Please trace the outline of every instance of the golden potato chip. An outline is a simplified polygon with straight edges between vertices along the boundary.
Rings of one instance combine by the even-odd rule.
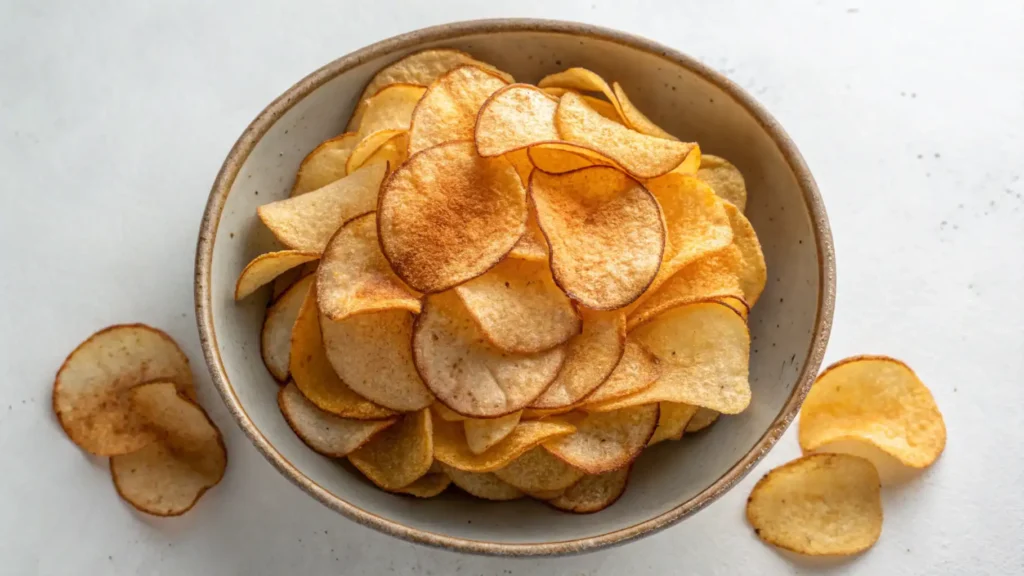
[[[756,484],[747,502],[747,519],[761,540],[780,548],[807,555],[849,555],[864,551],[874,544],[881,533],[883,518],[879,475],[871,463],[861,458],[842,454],[818,454],[803,457],[772,470]]]
[[[344,457],[367,442],[376,434],[395,423],[397,419],[393,418],[385,420],[362,420],[342,418],[319,409],[302,394],[292,381],[278,391],[278,404],[285,420],[300,439],[313,450],[323,455],[336,458]]]
[[[371,133],[362,138],[354,147],[346,163],[346,174],[352,174],[362,167],[371,164],[371,161],[380,151],[383,155],[382,160],[395,159],[394,166],[398,165],[408,154],[408,131],[403,129],[386,129]],[[391,150],[385,149],[389,145],[393,145]]]
[[[523,408],[521,420],[538,420],[571,412],[576,409],[576,405],[571,405],[562,407],[549,409],[535,408]]]
[[[571,301],[553,280],[550,269],[546,262],[535,262],[518,259],[505,259],[482,275],[454,288],[468,311],[490,343],[504,351],[526,354],[548,350],[565,342],[580,332],[582,323]]]
[[[580,94],[584,101],[600,114],[608,119],[622,124],[626,123],[625,119],[620,115],[618,110],[615,105],[607,101],[584,94]],[[541,89],[546,93],[556,97],[560,97],[571,89],[556,87],[552,87],[554,86]]]
[[[567,344],[565,361],[554,381],[539,398],[533,401],[531,408],[554,409],[573,406],[603,383],[617,366],[625,348],[626,337],[624,315],[619,311],[596,311],[584,308],[580,312],[583,322],[582,333],[573,337]]]
[[[433,462],[434,454],[433,427],[429,409],[424,409],[402,416],[398,422],[373,436],[370,441],[348,455],[349,461],[372,482],[383,489],[394,491],[406,487],[427,474]]]
[[[408,158],[408,149],[409,135],[407,131],[399,134],[394,135],[382,144],[367,158],[360,165],[353,167],[356,169],[363,166],[374,164],[384,164],[388,166],[390,171],[392,171],[405,162]]]
[[[749,221],[734,205],[723,203],[733,231],[733,242],[741,252],[743,260],[743,266],[740,281],[746,303],[750,306],[754,306],[764,289],[767,281],[767,272],[765,260],[757,235]]]
[[[376,209],[379,189],[387,169],[385,165],[375,164],[364,167],[339,180],[306,194],[260,206],[257,210],[259,217],[281,243],[292,249],[320,253],[337,230],[347,220]]]
[[[529,181],[529,177],[533,169],[533,165],[526,150],[516,150],[505,154],[502,156],[512,164],[525,188]]]
[[[128,390],[147,381],[159,380],[173,382],[181,393],[195,399],[192,375],[187,358],[170,336],[160,330],[141,324],[111,326],[95,333],[73,350],[59,369],[53,386],[52,403],[56,417],[71,440],[82,449],[95,455],[106,456],[133,452],[154,441],[154,435],[148,430],[146,422],[131,407]]]
[[[727,414],[737,414],[749,405],[751,395],[748,378],[749,348],[749,335],[745,321],[733,310],[722,304],[712,302],[686,305],[666,311],[647,323],[636,328],[630,335],[652,352],[660,360],[661,376],[653,385],[638,393],[600,404],[587,406],[587,411],[604,411],[659,402],[680,402],[705,407]]]
[[[526,494],[531,498],[542,501],[548,501],[557,498],[565,493],[567,489],[560,489],[556,490],[543,490]]]
[[[729,296],[712,298],[711,300],[722,304],[728,307],[741,316],[746,322],[748,319],[750,310],[750,306],[742,298]]]
[[[345,418],[366,419],[382,419],[394,416],[395,412],[372,402],[353,391],[335,372],[327,356],[321,331],[316,295],[316,285],[312,284],[296,319],[292,332],[289,372],[301,393],[320,409]]]
[[[537,169],[550,174],[561,174],[604,163],[595,157],[584,155],[571,146],[565,147],[555,147],[551,144],[541,144],[527,148],[527,154],[530,161]]]
[[[533,354],[516,354],[502,351],[489,344],[459,298],[454,293],[448,292],[429,297],[416,323],[413,336],[413,356],[417,369],[427,386],[444,405],[458,413],[475,418],[487,418],[500,416],[522,409],[539,396],[555,377],[565,358],[564,346]]]
[[[696,176],[711,187],[717,195],[737,207],[741,212],[745,210],[747,195],[744,177],[736,167],[723,158],[714,155],[702,154],[701,163]]]
[[[411,124],[409,153],[413,154],[446,142],[472,139],[478,114],[485,101],[498,90],[506,86],[506,82],[494,74],[473,66],[463,66],[446,73],[431,84],[414,111]]]
[[[550,505],[560,510],[581,514],[593,513],[602,510],[615,503],[624,492],[631,467],[627,466],[617,470],[595,475],[586,475],[578,482],[564,492],[560,497],[547,501]]]
[[[585,397],[583,409],[588,410],[589,405],[596,405],[637,393],[650,387],[656,382],[661,373],[660,362],[650,351],[630,337],[626,340],[623,355],[607,379],[603,382],[590,394]]]
[[[575,427],[565,421],[521,421],[510,434],[490,449],[480,454],[475,454],[470,450],[463,432],[463,426],[458,423],[439,421],[434,424],[434,444],[435,458],[445,464],[463,471],[481,473],[494,471],[507,465],[527,451],[538,446],[544,441],[575,432]]]
[[[431,498],[436,496],[445,491],[452,482],[451,478],[446,473],[427,473],[412,483],[393,492],[411,495],[420,498]]]
[[[467,420],[468,418],[450,409],[440,402],[436,402],[431,406],[437,416],[447,422],[459,422]]]
[[[596,150],[613,160],[631,175],[641,179],[654,178],[668,173],[682,165],[690,154],[699,154],[699,149],[695,143],[685,143],[642,134],[601,116],[578,95],[569,91],[560,98],[555,120],[559,134],[563,140]]]
[[[542,233],[537,222],[535,212],[530,209],[526,225],[526,230],[523,235],[509,253],[507,257],[535,262],[547,262],[548,258],[548,251],[547,242]]]
[[[262,254],[254,259],[244,268],[237,281],[235,291],[235,299],[240,300],[247,297],[263,286],[272,281],[281,274],[301,264],[315,260],[319,257],[319,253],[315,252],[291,250],[285,250]]]
[[[305,157],[298,170],[290,196],[297,196],[318,189],[347,176],[346,166],[348,158],[360,138],[357,132],[349,132],[323,142]]]
[[[639,297],[657,274],[665,246],[665,229],[657,201],[640,183],[612,168],[592,167],[560,175],[553,175],[538,171],[531,175],[530,196],[537,213],[539,225],[548,241],[551,253],[551,267],[555,281],[573,299],[590,308],[607,310],[623,307]]]
[[[397,275],[414,289],[426,293],[439,292],[483,274],[505,256],[524,234],[527,215],[526,192],[513,166],[503,157],[485,159],[477,156],[473,142],[466,141],[443,144],[413,156],[393,174],[382,187],[377,215],[379,240],[384,254]]]
[[[568,92],[575,91],[598,92],[604,95],[607,101],[603,101],[584,95],[575,94],[605,117],[625,125],[627,120],[624,112],[621,108],[614,92],[604,79],[597,74],[587,69],[577,67],[568,69],[562,72],[545,76],[537,85],[551,94],[560,97]],[[550,92],[554,87],[562,90],[555,92]],[[608,108],[610,108],[614,115],[608,115]]]
[[[584,472],[569,465],[554,456],[542,447],[536,447],[526,452],[504,467],[494,471],[495,475],[503,481],[528,494],[553,497],[557,496],[557,491],[563,490],[573,485],[584,476]],[[555,491],[554,495],[548,494]]]
[[[442,464],[446,473],[451,479],[454,484],[464,491],[475,497],[495,501],[504,501],[518,499],[524,496],[523,492],[502,481],[491,472],[480,473],[466,472],[450,466]]]
[[[486,63],[475,60],[469,55],[461,51],[450,49],[431,49],[418,52],[405,57],[380,70],[368,84],[359,99],[359,103],[348,124],[348,131],[358,130],[366,107],[365,101],[388,85],[400,83],[427,86],[446,73],[461,66],[472,65],[499,75],[508,83],[514,82],[511,76]]]
[[[648,442],[648,447],[666,440],[680,440],[688,424],[699,408],[685,403],[661,402],[659,406],[659,417],[657,427],[654,433]]]
[[[467,419],[463,421],[465,437],[470,450],[475,454],[480,454],[492,447],[510,434],[520,421],[522,411],[517,411],[504,416],[488,419]]]
[[[515,84],[504,87],[493,93],[481,107],[476,123],[474,136],[478,153],[485,157],[497,156],[513,151],[526,148],[534,143],[546,141],[556,141],[560,139],[554,121],[558,100],[533,86],[524,84]]]
[[[378,92],[363,102],[363,116],[359,124],[358,133],[361,139],[368,135],[381,130],[408,130],[415,107],[426,91],[426,87],[413,84],[395,83],[384,87]]]
[[[720,413],[706,408],[699,408],[687,424],[685,430],[686,433],[694,433],[706,429],[719,419]]]
[[[206,491],[221,481],[227,464],[227,454],[219,431],[201,407],[179,393],[174,382],[155,382],[134,387],[127,393],[134,411],[153,431],[154,441],[133,452],[111,455],[110,470],[116,490],[121,497],[142,512],[159,516],[176,516],[189,511]]]
[[[575,433],[543,442],[543,447],[565,462],[589,474],[599,474],[626,466],[639,456],[654,432],[658,422],[659,407],[655,404],[631,407],[609,412],[586,414],[574,413],[560,418],[568,418],[576,427]]]
[[[288,379],[289,370],[292,328],[312,283],[315,279],[315,275],[308,275],[293,286],[267,309],[261,334],[261,356],[268,370],[274,378],[280,382],[284,382]]]
[[[332,321],[340,321],[357,314],[390,310],[403,310],[413,313],[419,313],[421,306],[419,299],[392,271],[381,251],[377,238],[375,213],[370,213],[351,220],[338,230],[326,246],[316,275],[319,311]]]
[[[662,129],[653,122],[637,108],[628,98],[624,90],[618,82],[613,82],[612,87],[615,98],[619,106],[618,108],[626,120],[627,125],[640,133],[661,138],[673,140],[679,139]]]
[[[272,286],[272,293],[270,303],[276,302],[283,294],[299,280],[305,276],[304,270],[307,265],[311,264],[316,265],[318,261],[311,261],[305,265],[296,267],[286,271],[274,279]]]
[[[943,418],[930,391],[907,365],[897,359],[881,356],[856,356],[833,364],[818,377],[807,396],[800,413],[799,440],[802,450],[809,452],[831,443],[852,440],[868,443],[896,458],[909,467],[922,468],[931,465],[943,451],[946,443],[946,431]]]

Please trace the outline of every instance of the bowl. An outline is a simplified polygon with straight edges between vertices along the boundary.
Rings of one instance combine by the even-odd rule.
[[[835,276],[833,247],[826,213],[811,174],[795,146],[776,121],[739,86],[690,57],[646,39],[583,24],[532,20],[492,20],[457,23],[424,29],[385,40],[335,60],[298,82],[264,109],[239,138],[216,177],[201,224],[195,271],[196,312],[202,346],[214,383],[236,421],[255,446],[284,476],[323,504],[353,520],[399,538],[456,551],[513,556],[578,553],[640,538],[680,521],[705,507],[736,484],[772,447],[794,418],[823,358],[833,315]],[[728,157],[746,176],[749,196],[747,213],[762,242],[769,272],[767,288],[749,320],[752,336],[750,377],[754,400],[743,414],[721,419],[716,425],[684,442],[663,443],[646,451],[634,466],[629,488],[615,505],[588,517],[563,513],[531,500],[497,503],[475,500],[453,489],[432,500],[421,500],[382,492],[348,469],[348,463],[318,456],[297,438],[279,413],[276,398],[278,387],[261,362],[259,334],[269,291],[236,304],[231,294],[238,274],[252,258],[277,246],[255,215],[258,205],[287,196],[300,160],[320,142],[341,133],[364,85],[379,68],[403,56],[430,47],[458,47],[528,83],[571,66],[582,66],[623,84],[634,103],[657,123],[684,140],[697,140],[705,152]]]

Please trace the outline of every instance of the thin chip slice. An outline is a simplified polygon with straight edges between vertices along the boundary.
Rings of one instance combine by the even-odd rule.
[[[565,350],[561,347],[533,354],[516,354],[502,351],[489,344],[459,298],[454,293],[449,292],[429,297],[416,323],[413,338],[413,354],[416,367],[427,386],[441,402],[454,411],[467,416],[479,418],[491,418],[511,413],[524,408],[542,393],[555,377],[564,360]]]
[[[395,158],[395,167],[408,155],[408,131],[404,129],[384,129],[369,134],[362,138],[354,148],[347,161],[346,166],[346,174],[352,174],[364,166],[371,164],[370,160],[383,151],[383,158]],[[393,145],[393,150],[386,150],[387,145]]]
[[[290,288],[268,308],[261,333],[261,357],[272,376],[279,382],[284,382],[288,379],[289,371],[292,329],[302,304],[315,278],[315,275],[308,275]]]
[[[518,499],[524,496],[523,492],[499,479],[494,473],[488,472],[482,473],[468,472],[446,465],[442,464],[445,472],[456,486],[473,496],[491,501],[505,501]]]
[[[648,446],[652,446],[660,442],[668,440],[680,440],[688,424],[699,408],[685,403],[661,402],[659,406],[659,418],[657,427],[652,437],[648,442]]]
[[[286,250],[262,254],[253,260],[244,268],[237,281],[235,291],[235,300],[241,300],[252,294],[261,287],[272,281],[281,274],[301,264],[315,260],[319,257],[319,253],[308,251]]]
[[[446,422],[461,422],[468,419],[466,417],[453,411],[440,402],[436,402],[431,406],[436,415]]]
[[[494,93],[508,84],[499,77],[474,66],[464,66],[450,71],[431,84],[414,111],[410,131],[410,155],[445,142],[473,139],[477,116],[484,102]]]
[[[176,516],[189,511],[206,491],[221,481],[227,464],[227,455],[220,432],[200,406],[179,393],[174,384],[169,382],[155,382],[141,385],[131,389],[127,395],[134,411],[153,431],[156,440],[134,452],[113,455],[110,460],[110,469],[115,487],[121,497],[142,512],[159,516]]]
[[[439,292],[483,274],[505,256],[524,234],[527,215],[526,192],[513,166],[503,157],[485,159],[477,156],[473,142],[467,141],[443,144],[413,156],[390,177],[382,188],[377,215],[379,240],[384,254],[397,275],[415,290],[426,293]]]
[[[325,186],[346,176],[346,166],[349,155],[360,138],[356,132],[349,132],[323,142],[305,157],[298,170],[290,196],[295,196],[307,193]]]
[[[609,412],[580,415],[576,413],[561,418],[568,418],[576,427],[576,433],[544,442],[544,448],[565,462],[589,474],[600,474],[626,466],[639,456],[654,432],[658,422],[659,406],[654,404],[631,407]]]
[[[604,403],[640,392],[650,387],[657,381],[661,374],[660,361],[648,350],[631,337],[626,340],[623,355],[607,379],[598,386],[592,393],[585,397],[583,409],[588,411],[588,406]]]
[[[748,498],[746,512],[748,520],[761,540],[784,549],[807,555],[849,555],[864,551],[876,542],[881,532],[883,520],[879,474],[870,462],[858,457],[840,454],[817,454],[803,457],[772,470],[757,483]]]
[[[443,472],[433,473],[426,474],[410,484],[394,491],[394,492],[411,495],[420,498],[432,498],[444,492],[452,482],[451,478]]]
[[[605,100],[584,94],[581,94],[584,101],[600,114],[606,118],[624,124],[626,123],[625,119],[621,117],[618,110],[615,105]],[[571,89],[556,87],[552,87],[554,86],[541,89],[546,93],[556,97],[560,97]]]
[[[514,84],[502,88],[490,96],[480,109],[475,128],[475,140],[478,153],[485,157],[501,155],[512,151],[526,148],[535,143],[546,141],[556,141],[560,139],[554,121],[558,100],[533,86],[524,84]]]
[[[408,486],[428,473],[433,462],[434,454],[433,429],[430,410],[425,409],[402,416],[398,422],[375,435],[370,441],[348,455],[349,461],[372,482],[385,490],[396,491]]]
[[[642,184],[615,169],[607,167],[592,167],[560,175],[553,175],[538,171],[531,176],[530,195],[551,252],[551,267],[555,281],[573,299],[590,308],[604,310],[620,308],[636,300],[648,287],[658,272],[665,246],[665,229],[658,203]]]
[[[542,501],[548,501],[556,498],[562,495],[566,492],[566,489],[560,489],[556,490],[543,490],[526,494],[531,498]]]
[[[127,392],[135,386],[148,381],[159,380],[174,382],[180,392],[190,398],[196,398],[188,358],[165,332],[142,324],[113,325],[92,335],[71,352],[57,373],[53,388],[52,403],[57,419],[71,440],[82,449],[95,455],[106,456],[133,452],[152,442],[154,437],[138,414],[132,410]]]
[[[548,440],[573,433],[576,429],[573,425],[563,421],[536,421],[520,422],[510,434],[490,449],[480,454],[475,454],[470,450],[463,432],[463,426],[458,423],[439,421],[434,423],[434,444],[435,458],[443,463],[463,471],[481,473],[494,471],[505,466],[529,450]]]
[[[530,209],[526,225],[526,230],[520,239],[509,253],[507,257],[535,262],[547,262],[548,258],[548,251],[547,242],[537,222],[535,212]]]
[[[529,181],[529,177],[533,169],[533,165],[530,160],[527,150],[516,150],[503,155],[513,166],[525,188]]]
[[[295,433],[305,444],[318,453],[329,457],[338,458],[343,457],[362,446],[378,433],[394,424],[398,420],[394,418],[383,420],[361,420],[342,418],[319,409],[300,392],[292,381],[278,391],[278,404],[284,418]]]
[[[661,138],[673,140],[679,139],[662,129],[648,118],[630,101],[621,85],[617,82],[613,82],[612,87],[615,98],[618,104],[618,108],[625,117],[627,125],[640,133]]]
[[[358,170],[342,179],[303,195],[266,204],[257,209],[259,217],[281,243],[292,249],[320,253],[337,230],[347,220],[375,209],[379,190],[387,169],[385,165],[375,164]]]
[[[914,469],[930,466],[941,454],[946,444],[946,430],[943,418],[930,391],[907,365],[898,360],[883,356],[858,356],[843,360],[827,368],[816,380],[805,400],[800,414],[799,439],[802,450],[809,452],[832,443],[847,441],[857,441],[869,443]]]
[[[735,166],[725,159],[718,156],[703,154],[701,160],[700,168],[697,173],[697,177],[710,186],[718,196],[737,207],[741,212],[745,211],[747,199],[747,192],[744,178],[742,174]]]
[[[307,274],[304,273],[304,267],[311,264],[316,265],[318,261],[312,261],[303,266],[293,268],[283,273],[273,280],[272,289],[271,303],[275,302],[291,287]]]
[[[571,405],[562,407],[549,409],[535,408],[527,408],[523,410],[521,420],[538,420],[571,412],[576,409],[576,405]]]
[[[408,148],[409,136],[407,131],[393,136],[381,145],[367,158],[358,166],[354,165],[355,169],[373,164],[386,164],[389,168],[389,172],[394,170],[408,159]]]
[[[529,147],[527,153],[530,161],[537,169],[552,174],[563,174],[603,163],[597,158],[582,154],[570,147],[566,148],[558,147],[548,144],[542,144]]]
[[[531,495],[554,497],[559,491],[571,487],[584,476],[584,472],[569,465],[553,455],[542,447],[537,447],[526,452],[504,467],[493,472],[497,477],[507,483]]]
[[[555,379],[542,395],[531,404],[531,408],[554,409],[573,406],[601,385],[610,376],[622,357],[626,342],[624,314],[618,311],[596,311],[584,308],[580,310],[583,323],[582,332],[567,342],[565,362]]]
[[[628,466],[620,469],[596,475],[587,475],[557,498],[547,501],[550,505],[560,510],[580,514],[594,513],[604,509],[615,503],[625,490],[630,470]]]
[[[492,447],[510,434],[518,424],[523,411],[517,411],[510,414],[496,418],[488,419],[467,419],[463,421],[465,436],[470,449],[475,454],[481,454]]]
[[[580,332],[582,323],[572,303],[552,278],[550,269],[546,262],[536,262],[510,258],[502,261],[486,273],[455,288],[457,294],[490,343],[504,351],[526,354],[544,351],[564,343]]]
[[[322,335],[316,298],[316,287],[313,283],[302,305],[292,331],[290,359],[290,373],[300,392],[320,409],[342,417],[368,420],[389,418],[395,415],[394,411],[374,403],[354,392],[336,373],[327,356]]]
[[[537,86],[543,89],[559,88],[564,89],[556,95],[560,97],[571,91],[599,92],[608,100],[603,102],[585,95],[577,95],[597,110],[609,107],[614,111],[614,117],[607,115],[607,110],[601,115],[626,125],[627,118],[619,103],[613,90],[601,76],[587,69],[576,67],[558,73],[549,75],[541,79]],[[603,105],[593,105],[598,101]]]
[[[400,83],[388,85],[372,96],[364,101],[363,109],[364,113],[359,126],[358,132],[360,139],[380,130],[408,130],[415,107],[426,91],[426,87],[420,85]]]
[[[394,274],[378,245],[375,213],[370,213],[349,221],[338,231],[326,246],[316,275],[317,283],[318,305],[321,313],[331,320],[340,321],[357,314],[391,310],[402,310],[419,314],[421,307],[419,298]]]
[[[692,418],[687,424],[685,430],[686,433],[694,433],[705,429],[709,427],[718,420],[720,413],[706,408],[699,408]]]
[[[764,289],[767,281],[767,269],[761,246],[755,231],[747,218],[734,205],[723,203],[733,231],[733,242],[742,254],[743,264],[740,281],[746,303],[751,307],[756,303]]]

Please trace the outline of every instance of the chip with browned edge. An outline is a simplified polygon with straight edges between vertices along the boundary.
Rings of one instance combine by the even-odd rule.
[[[522,414],[522,410],[506,415],[495,418],[481,419],[463,419],[465,437],[470,449],[474,454],[481,454],[495,445],[511,433],[519,423]]]
[[[378,433],[365,444],[348,455],[349,461],[373,483],[386,490],[398,490],[411,484],[425,475],[432,466],[434,455],[433,428],[429,408],[403,415],[398,422]]]
[[[360,137],[356,132],[349,132],[323,142],[305,157],[300,166],[290,195],[295,196],[310,192],[347,176],[346,167],[348,158]]]
[[[504,482],[491,472],[480,473],[463,471],[445,464],[441,465],[456,486],[473,496],[491,501],[504,501],[518,499],[524,496],[523,492]]]
[[[637,393],[648,388],[654,384],[661,375],[660,361],[645,347],[632,337],[628,337],[625,344],[624,352],[619,361],[607,379],[603,382],[590,394],[583,399],[583,409],[588,411],[588,406],[600,404]]]
[[[362,420],[343,418],[319,409],[300,392],[292,381],[278,391],[278,405],[286,421],[299,438],[313,450],[323,455],[336,458],[344,457],[367,442],[375,435],[396,422],[396,418],[380,420]]]
[[[619,122],[628,126],[627,118],[619,103],[613,90],[601,76],[585,68],[574,67],[559,73],[552,74],[543,78],[538,82],[538,86],[553,95],[561,96],[570,91],[597,92],[602,94],[608,101],[603,101],[584,95],[577,95],[605,117]],[[608,107],[614,113],[614,117],[601,108]]]
[[[667,132],[654,123],[645,115],[630,101],[621,85],[617,82],[613,82],[612,88],[620,110],[626,119],[626,123],[635,130],[643,134],[673,140],[679,139]]]
[[[436,459],[452,467],[469,472],[492,472],[507,465],[527,451],[538,446],[545,441],[572,433],[576,430],[574,426],[564,421],[556,420],[545,420],[541,421],[522,421],[501,441],[481,454],[474,454],[468,446],[460,423],[440,421],[434,422],[434,454]]]
[[[419,498],[431,498],[436,496],[445,491],[452,482],[451,478],[447,474],[442,471],[434,472],[434,465],[429,472],[407,486],[392,491],[392,492],[410,495]]]
[[[375,163],[386,164],[389,160],[392,169],[405,160],[408,156],[408,131],[404,129],[386,129],[373,132],[367,135],[355,145],[346,163],[346,174],[353,174],[362,167]],[[374,158],[384,160],[383,162],[371,162]]]
[[[659,406],[659,418],[657,428],[648,443],[648,447],[666,440],[680,440],[689,422],[697,411],[698,407],[683,403],[661,402]]]
[[[631,467],[627,466],[617,470],[595,475],[586,475],[578,482],[558,497],[548,501],[550,505],[560,510],[581,514],[593,513],[602,510],[615,503],[625,490]]]
[[[584,414],[576,413],[555,417],[565,419],[576,427],[576,433],[546,441],[543,446],[553,454],[567,463],[590,474],[599,474],[626,466],[639,456],[657,427],[659,408],[657,404],[650,404],[625,408],[611,412]]]
[[[542,494],[566,489],[576,483],[585,473],[581,470],[577,469],[561,460],[542,447],[536,447],[526,452],[504,467],[498,469],[493,472],[498,478],[524,492],[531,494]]]
[[[741,212],[745,210],[747,198],[747,192],[744,178],[738,169],[727,160],[718,156],[703,154],[701,160],[700,168],[697,173],[697,177],[709,185],[718,196],[736,206]]]
[[[480,109],[475,128],[475,140],[478,152],[481,156],[488,157],[500,155],[527,147],[539,142],[560,140],[554,121],[555,114],[558,104],[558,99],[531,85],[515,84],[503,88],[492,94]]]
[[[272,281],[282,273],[304,263],[315,260],[320,257],[318,252],[290,250],[286,250],[262,254],[254,259],[244,268],[237,281],[235,291],[235,299],[240,300],[246,298],[258,289]]]
[[[426,91],[425,86],[403,83],[395,83],[385,87],[362,103],[363,115],[358,128],[360,138],[381,130],[408,130],[415,107]]]
[[[416,107],[411,121],[409,152],[413,154],[442,143],[473,138],[477,116],[484,102],[494,93],[508,84],[504,80],[490,72],[486,72],[476,66],[463,66],[450,71],[432,83]]]
[[[624,316],[620,311],[595,311],[584,308],[580,312],[583,322],[582,332],[571,339],[567,344],[565,361],[554,381],[531,405],[532,408],[549,409],[571,406],[580,401],[603,383],[613,371],[623,355],[626,339]]]
[[[687,424],[685,430],[686,433],[694,433],[705,429],[709,427],[718,420],[720,413],[706,408],[699,408]]]
[[[280,382],[284,382],[288,379],[289,371],[292,329],[301,307],[312,284],[315,279],[315,275],[309,275],[292,286],[267,309],[261,334],[261,355],[265,365],[274,378]]]

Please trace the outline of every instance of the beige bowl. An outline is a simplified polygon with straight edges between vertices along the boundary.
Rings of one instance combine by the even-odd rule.
[[[196,264],[196,311],[204,353],[214,382],[235,419],[260,452],[286,477],[325,505],[358,522],[403,539],[459,551],[515,556],[575,553],[630,541],[671,525],[705,507],[737,483],[777,441],[796,414],[822,360],[832,321],[835,279],[834,257],[827,217],[813,179],[797,149],[776,121],[741,88],[688,56],[645,39],[581,24],[526,20],[497,20],[459,23],[425,29],[386,40],[340,58],[303,79],[270,104],[241,135],[216,178],[201,225]],[[567,514],[533,501],[493,503],[468,498],[455,489],[428,501],[393,495],[376,489],[344,464],[315,454],[294,435],[277,410],[275,382],[261,363],[259,334],[268,294],[257,295],[239,304],[232,300],[233,283],[249,259],[274,247],[274,240],[256,218],[256,206],[287,196],[300,160],[321,141],[341,133],[364,85],[378,69],[406,54],[430,47],[460,48],[530,83],[569,66],[583,66],[622,83],[633,101],[658,124],[685,140],[697,140],[705,152],[722,155],[736,164],[746,176],[749,193],[747,212],[762,241],[769,271],[768,286],[750,319],[752,406],[741,415],[723,419],[709,430],[685,441],[664,443],[645,452],[635,465],[627,491],[615,505],[590,517]]]

